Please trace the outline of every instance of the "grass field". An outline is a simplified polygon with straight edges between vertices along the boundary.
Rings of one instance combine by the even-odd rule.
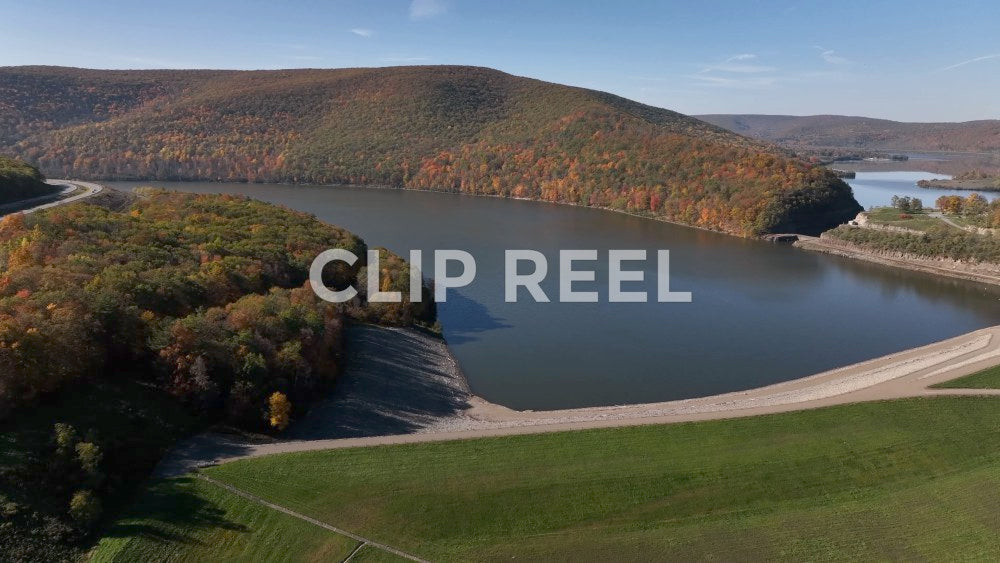
[[[872,223],[905,228],[918,231],[925,231],[936,226],[947,226],[947,224],[937,218],[927,215],[926,212],[910,213],[911,218],[906,219],[900,218],[905,214],[897,209],[890,207],[878,207],[868,212],[869,219]]]
[[[432,560],[763,559],[989,559],[1000,551],[1000,401],[990,398],[950,397],[861,404],[735,420],[286,454],[238,461],[205,470],[208,475],[301,513]],[[143,502],[114,538],[102,541],[97,553],[106,561],[111,553],[141,554],[144,559],[225,558],[233,552],[205,541],[157,541],[158,529],[172,533],[181,522],[196,539],[222,533],[229,513],[218,513],[219,493],[197,487],[189,492],[207,500],[195,511],[190,503]],[[258,542],[256,527],[243,535],[248,557],[266,561],[271,544]],[[191,487],[189,479],[159,484],[149,495],[169,500],[168,491]],[[218,515],[205,526],[202,511]],[[364,548],[358,556],[381,556]]]
[[[208,561],[340,561],[353,551],[358,542],[237,496],[215,485],[193,477],[187,477],[154,485],[134,509],[145,517],[121,519],[100,543],[92,559],[96,562],[125,561]],[[169,558],[163,549],[171,545]]]
[[[979,389],[1000,389],[1000,366],[995,366],[970,375],[938,384],[932,387],[939,388]]]

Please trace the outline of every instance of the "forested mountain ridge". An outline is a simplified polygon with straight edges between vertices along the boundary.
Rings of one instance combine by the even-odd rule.
[[[101,179],[140,179],[372,184],[535,199],[615,209],[741,235],[790,230],[820,231],[843,221],[860,210],[846,185],[827,172],[781,154],[776,149],[675,112],[641,104],[605,93],[548,83],[478,67],[435,66],[362,69],[268,71],[97,71],[44,67],[1,68],[0,149],[24,157],[49,174]]]
[[[1000,151],[1000,120],[984,120],[956,123],[911,123],[861,117],[830,115],[800,116],[740,114],[713,114],[696,116],[700,119],[743,135],[792,147],[811,148],[848,148],[866,150],[893,150],[979,152]]]

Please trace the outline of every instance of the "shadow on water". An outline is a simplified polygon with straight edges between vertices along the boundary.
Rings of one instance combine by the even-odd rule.
[[[485,305],[467,297],[458,291],[449,290],[446,302],[438,304],[439,311],[445,311],[448,321],[443,332],[449,344],[459,345],[479,340],[481,335],[489,331],[513,328],[504,319],[494,316]]]
[[[194,534],[194,529],[222,529],[244,532],[251,531],[247,526],[228,520],[224,509],[202,496],[197,495],[193,486],[196,477],[185,477],[166,481],[160,481],[148,490],[133,510],[135,514],[142,514],[142,523],[126,518],[113,525],[104,535],[123,538],[140,536],[159,542],[180,543],[190,545],[205,545]]]
[[[294,439],[325,439],[400,434],[414,432],[442,418],[457,415],[469,407],[462,377],[442,345],[412,332],[365,325],[349,326],[347,337],[348,356],[343,376],[330,398],[311,409],[305,417],[292,426],[288,437]]]
[[[933,304],[938,308],[946,306],[963,308],[989,324],[995,324],[1000,307],[1000,287],[974,281],[944,277],[929,273],[890,267],[844,257],[827,255],[823,258],[828,262],[835,262],[839,263],[838,274],[857,284],[870,286],[885,299],[894,299],[901,296],[912,295]]]

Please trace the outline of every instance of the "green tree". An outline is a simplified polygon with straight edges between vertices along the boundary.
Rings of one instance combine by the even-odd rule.
[[[79,442],[75,448],[80,465],[87,474],[95,477],[98,473],[99,465],[103,458],[103,454],[100,449],[96,444],[89,442]]]
[[[53,440],[56,446],[57,452],[62,455],[67,455],[75,450],[76,445],[79,440],[79,436],[75,428],[71,425],[64,423],[54,423]]]
[[[958,214],[962,212],[963,205],[965,201],[962,197],[954,195],[946,195],[938,198],[935,203],[936,207],[942,212],[948,214]]]
[[[70,501],[69,508],[69,514],[72,519],[83,527],[89,528],[98,521],[101,515],[102,509],[100,500],[93,491],[85,489],[74,493]]]
[[[977,193],[973,193],[966,198],[962,207],[962,210],[965,215],[972,217],[977,217],[985,214],[989,206],[989,202],[984,197]]]

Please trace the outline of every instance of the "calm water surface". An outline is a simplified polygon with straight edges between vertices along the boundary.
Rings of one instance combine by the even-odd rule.
[[[308,186],[143,182],[172,189],[203,193],[240,193],[305,211],[355,232],[373,246],[385,246],[405,257],[410,249],[423,249],[427,274],[432,250],[457,248],[468,251],[477,259],[478,275],[474,284],[451,293],[438,308],[446,337],[476,394],[516,409],[547,409],[671,400],[750,388],[796,378],[967,332],[1000,322],[1000,296],[979,285],[909,272],[597,210],[533,202],[395,190]],[[536,249],[548,256],[550,277],[541,286],[554,301],[558,294],[558,249],[600,249],[596,284],[576,284],[575,289],[600,291],[600,304],[533,303],[524,291],[519,304],[504,303],[503,287],[504,249]],[[607,304],[607,249],[646,249],[652,258],[658,248],[672,250],[671,289],[694,293],[691,304]],[[628,264],[627,268],[644,269],[646,281],[624,288],[655,290],[656,262]],[[132,188],[135,183],[111,183],[120,189]]]
[[[884,206],[889,205],[893,195],[916,197],[921,199],[925,206],[933,206],[937,198],[943,195],[959,195],[964,197],[974,192],[969,190],[946,190],[917,187],[917,182],[921,180],[940,179],[951,179],[950,175],[918,171],[885,171],[883,172],[857,172],[855,179],[844,180],[853,187],[855,198],[866,209],[875,206]],[[1000,196],[1000,192],[978,192],[991,201]]]

